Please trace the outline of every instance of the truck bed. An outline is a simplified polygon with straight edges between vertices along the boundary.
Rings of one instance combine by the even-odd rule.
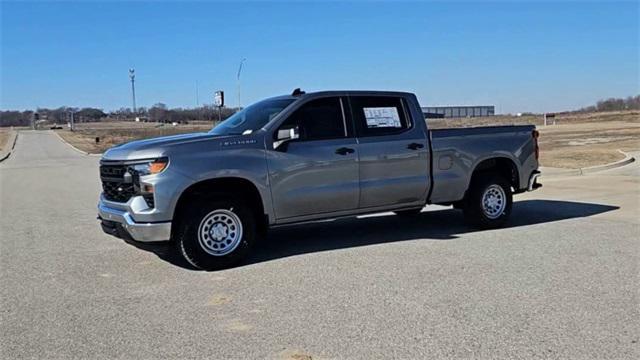
[[[511,125],[507,126],[472,127],[466,128],[451,128],[427,130],[431,139],[432,153],[432,167],[433,185],[429,203],[450,203],[463,199],[470,180],[469,174],[485,159],[497,157],[507,159],[513,162],[518,172],[520,187],[525,186],[530,175],[537,167],[532,133],[536,127],[532,125]]]

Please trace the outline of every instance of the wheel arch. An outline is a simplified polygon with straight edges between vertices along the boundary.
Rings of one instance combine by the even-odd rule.
[[[512,158],[505,156],[492,156],[480,160],[474,167],[469,178],[469,183],[466,189],[473,183],[474,179],[488,173],[496,173],[502,176],[510,183],[514,190],[518,190],[520,186],[520,171],[516,163]]]
[[[181,215],[190,202],[202,197],[211,196],[219,196],[222,198],[239,198],[248,203],[253,211],[260,226],[268,227],[268,215],[265,207],[265,203],[257,186],[251,181],[245,178],[239,177],[221,177],[203,180],[192,184],[182,191],[176,203],[173,214],[174,224],[171,229],[178,229],[180,221]]]

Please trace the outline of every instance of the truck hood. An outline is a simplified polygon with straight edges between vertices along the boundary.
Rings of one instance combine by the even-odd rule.
[[[139,140],[128,142],[111,148],[104,153],[102,157],[103,160],[132,160],[153,158],[163,156],[174,146],[189,143],[209,140],[221,138],[227,138],[230,136],[224,136],[214,135],[207,133],[190,133]]]

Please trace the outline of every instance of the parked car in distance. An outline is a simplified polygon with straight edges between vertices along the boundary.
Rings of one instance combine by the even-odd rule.
[[[333,91],[305,93],[297,89],[292,94],[263,100],[243,109],[207,132],[139,140],[114,147],[105,152],[100,162],[100,175],[103,189],[97,208],[104,232],[142,242],[172,241],[176,250],[194,267],[211,270],[234,266],[247,256],[253,244],[264,236],[269,227],[325,219],[388,211],[404,216],[416,215],[427,204],[451,205],[463,211],[468,222],[480,228],[495,228],[504,224],[512,211],[512,195],[538,188],[538,133],[533,126],[508,126],[429,130],[415,95],[403,92],[361,91]]]

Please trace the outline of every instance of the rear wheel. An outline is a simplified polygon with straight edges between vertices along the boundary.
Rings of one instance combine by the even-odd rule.
[[[187,262],[197,268],[205,270],[216,270],[235,266],[247,256],[258,235],[255,215],[246,204],[240,201],[228,200],[203,200],[186,210],[178,226],[176,244],[179,252]]]
[[[508,219],[510,215],[512,206],[512,193],[510,184],[502,177],[498,175],[483,175],[475,179],[471,185],[467,197],[464,201],[464,207],[463,209],[465,218],[471,225],[485,229],[501,227]]]

